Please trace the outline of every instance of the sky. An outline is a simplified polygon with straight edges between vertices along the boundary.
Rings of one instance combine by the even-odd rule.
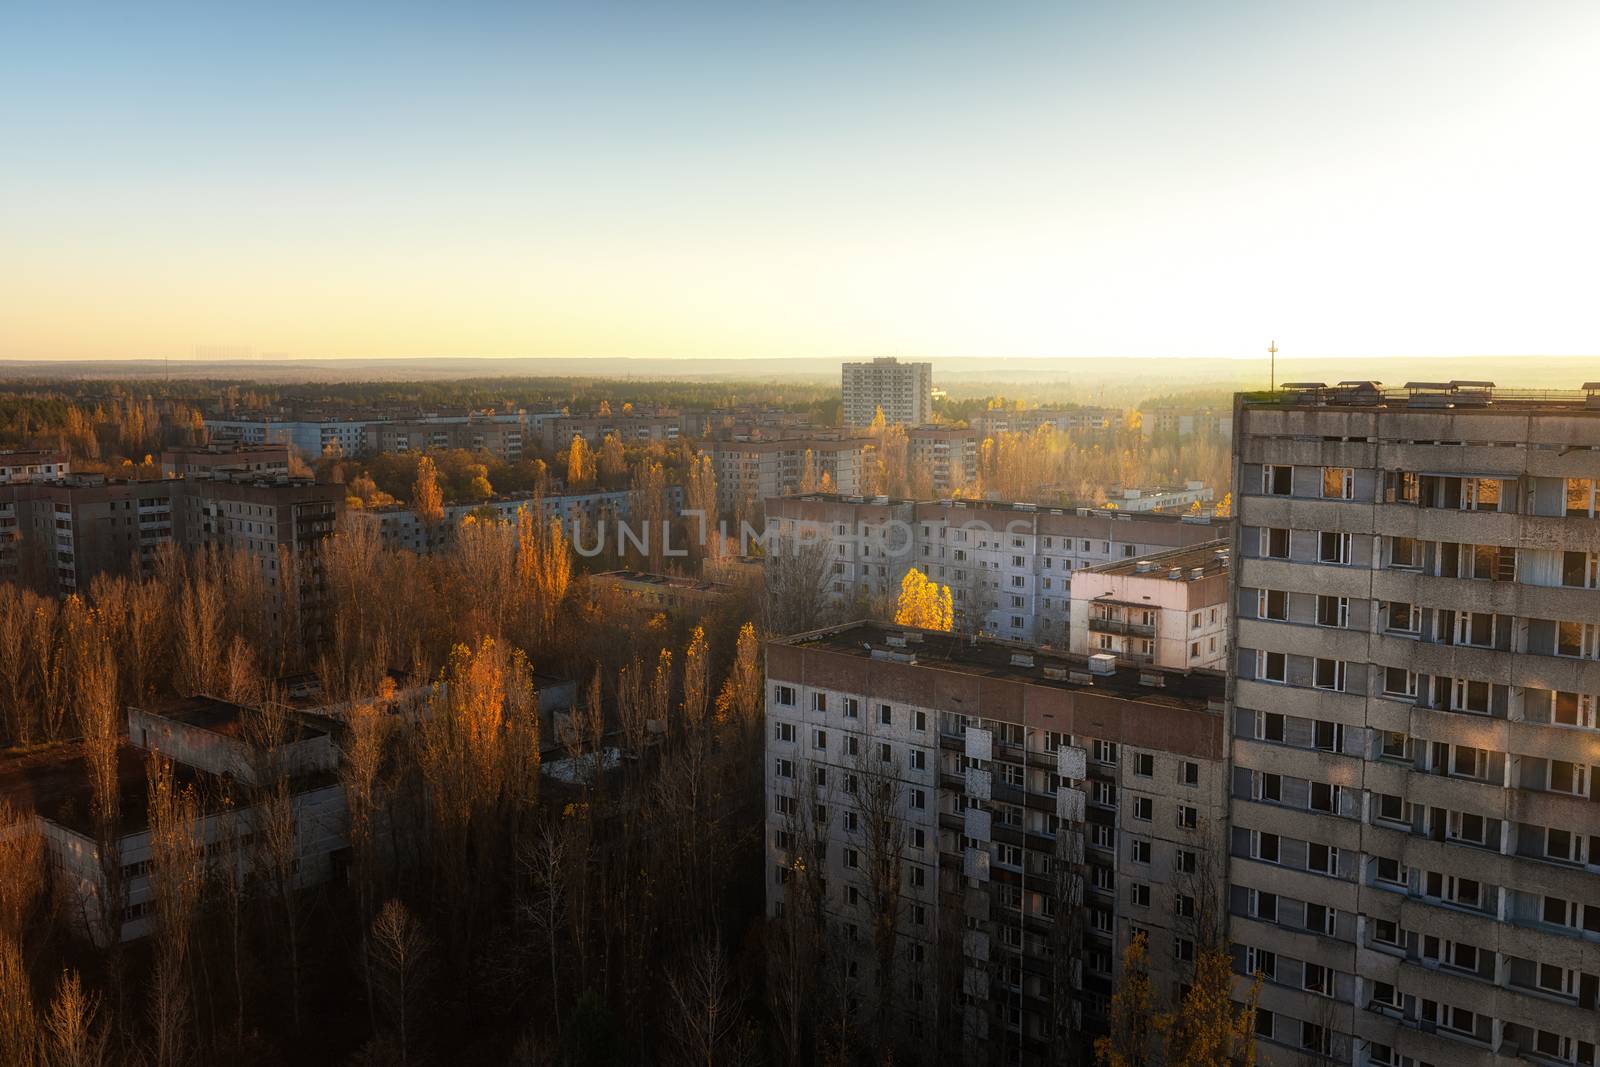
[[[1294,355],[1599,354],[1600,4],[1435,2],[805,3],[110,4],[0,1],[0,359],[515,356],[804,357],[1255,356],[1272,340]]]

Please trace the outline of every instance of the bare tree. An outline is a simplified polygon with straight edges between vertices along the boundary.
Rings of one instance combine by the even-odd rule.
[[[178,786],[171,761],[154,752],[148,762],[150,875],[153,893],[153,945],[155,960],[151,988],[150,1016],[153,1036],[152,1058],[158,1067],[180,1064],[188,1054],[193,1007],[187,972],[195,920],[204,878],[204,850],[199,834],[198,802],[192,790]]]
[[[867,906],[871,924],[871,937],[876,969],[878,1047],[890,1051],[901,1004],[897,987],[902,887],[907,836],[903,807],[905,792],[896,761],[884,758],[876,743],[868,742],[856,761],[856,804],[860,819],[863,860],[867,881]]]
[[[416,1030],[424,986],[431,964],[431,943],[420,924],[400,900],[390,899],[381,908],[373,921],[367,944],[374,989],[383,1012],[394,1032],[394,1040],[402,1067],[410,1063],[417,1044]]]
[[[687,955],[678,973],[668,979],[675,1009],[671,1017],[671,1026],[679,1048],[680,1062],[689,1067],[735,1067],[756,1062],[754,1038],[744,1019],[742,995],[735,988],[726,957],[718,940],[711,940]]]
[[[791,540],[778,540],[770,548],[764,563],[766,590],[766,631],[780,635],[810,631],[834,622],[833,598],[829,586],[832,562],[828,541],[796,538]]]

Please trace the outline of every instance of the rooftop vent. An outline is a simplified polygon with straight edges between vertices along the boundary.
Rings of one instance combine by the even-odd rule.
[[[1170,569],[1167,576],[1171,580],[1182,580],[1182,569],[1175,567]]]
[[[1034,657],[1031,653],[1017,652],[1013,652],[1010,657],[1010,665],[1016,667],[1023,667],[1030,668],[1034,666],[1035,662]]]
[[[1048,680],[1065,680],[1069,677],[1069,672],[1066,668],[1059,667],[1045,666],[1043,669],[1043,675]]]
[[[905,632],[901,635],[904,643],[922,643],[924,639],[924,634],[920,631],[909,630]]]
[[[912,664],[916,664],[916,656],[914,652],[897,650],[892,648],[884,649],[874,648],[871,653],[871,659],[876,660]]]
[[[1107,653],[1098,653],[1088,657],[1088,665],[1091,672],[1097,675],[1110,675],[1115,673],[1117,660],[1115,656]]]
[[[1067,672],[1068,680],[1074,684],[1085,685],[1093,685],[1094,674],[1086,671],[1071,670]]]
[[[875,505],[887,505],[889,502],[889,498],[885,495],[874,496],[872,503]]]
[[[1142,686],[1164,688],[1166,681],[1165,675],[1159,672],[1147,671],[1141,671],[1139,675],[1139,684]]]
[[[1190,580],[1198,580],[1204,577],[1205,573],[1204,567],[1195,567],[1190,569],[1189,574]]]
[[[907,646],[907,638],[902,634],[891,634],[886,636],[886,642],[890,647],[903,648]]]
[[[1136,573],[1147,573],[1156,569],[1157,565],[1155,562],[1148,560],[1137,560],[1135,567]]]

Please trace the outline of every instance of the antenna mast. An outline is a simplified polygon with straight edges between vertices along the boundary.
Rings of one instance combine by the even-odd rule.
[[[1268,349],[1271,362],[1271,366],[1269,380],[1269,391],[1275,391],[1275,357],[1278,350],[1275,341],[1271,341]]]

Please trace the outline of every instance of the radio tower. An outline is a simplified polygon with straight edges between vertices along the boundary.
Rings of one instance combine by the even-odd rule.
[[[1275,391],[1275,357],[1278,350],[1276,346],[1275,340],[1271,341],[1268,349],[1271,362],[1271,368],[1269,374],[1269,391]]]

